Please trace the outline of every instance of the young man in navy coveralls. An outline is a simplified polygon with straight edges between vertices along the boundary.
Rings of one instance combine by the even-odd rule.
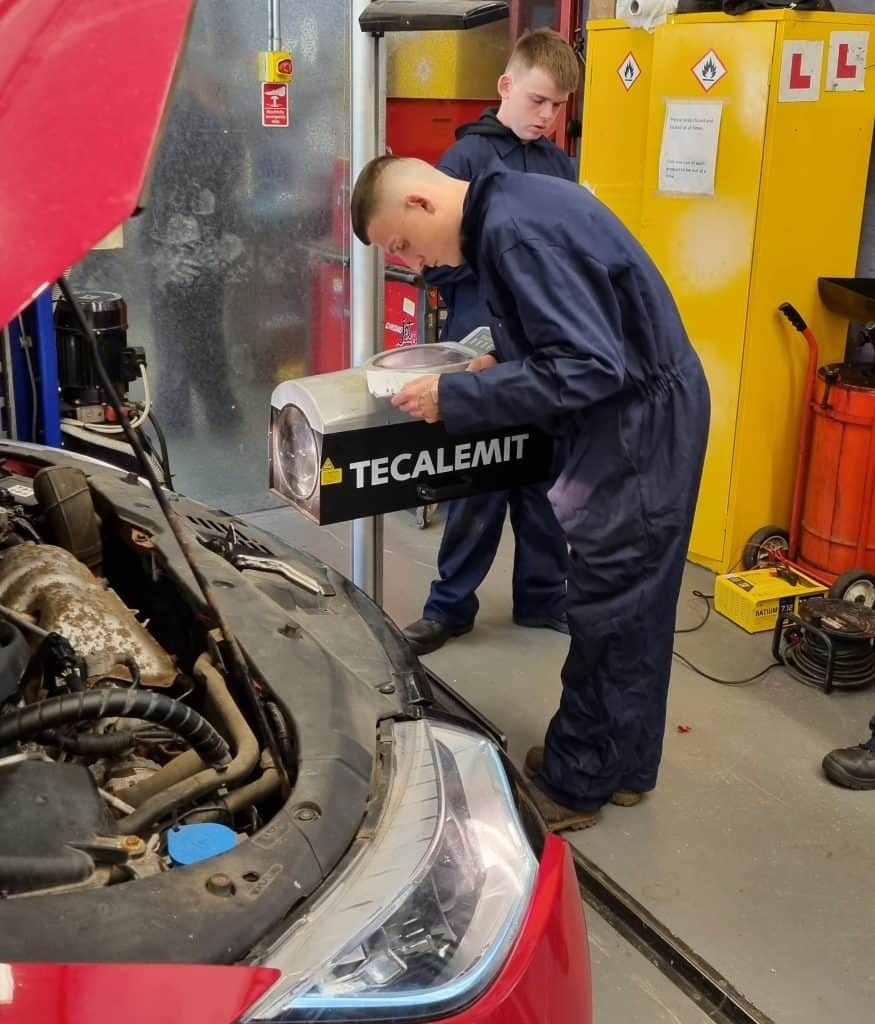
[[[516,544],[512,584],[514,621],[519,625],[568,631],[566,611],[567,544],[547,497],[548,484],[537,484],[448,502],[446,523],[437,561],[439,578],[433,582],[421,618],[403,630],[416,654],[432,653],[452,637],[471,631],[479,606],[475,592],[488,574],[498,549],[508,505]],[[535,29],[520,38],[499,81],[500,107],[485,111],[479,120],[462,126],[456,131],[457,142],[445,152],[436,166],[448,175],[469,181],[496,161],[513,170],[550,175],[574,182],[575,174],[571,159],[548,138],[560,110],[579,81],[579,62],[568,43],[551,29]],[[426,281],[438,285],[449,312],[443,338],[458,341],[478,327],[491,324],[492,316],[480,297],[477,282],[468,266],[425,270]]]
[[[662,747],[676,608],[706,446],[710,407],[708,386],[667,285],[646,253],[620,221],[587,190],[554,178],[491,167],[468,183],[451,178],[422,161],[383,156],[363,168],[350,207],[357,237],[397,254],[413,269],[466,263],[478,279],[481,297],[503,328],[496,333],[497,360],[482,358],[470,373],[424,376],[410,383],[392,402],[413,416],[444,423],[452,432],[472,432],[527,423],[539,425],[555,434],[560,471],[549,497],[570,546],[567,611],[572,643],[562,673],[563,693],[542,747],[532,747],[525,762],[539,809],[551,830],[589,827],[605,803],[633,804],[655,786]]]

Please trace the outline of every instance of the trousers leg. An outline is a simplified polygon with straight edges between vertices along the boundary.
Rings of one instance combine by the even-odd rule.
[[[479,607],[476,592],[492,566],[499,545],[508,503],[508,491],[482,494],[448,503],[446,523],[438,555],[438,579],[433,582],[423,613],[423,617],[455,626],[465,626],[473,623]]]
[[[587,591],[587,579],[573,559],[569,579],[568,618],[572,641],[562,673],[562,693],[559,707],[547,730],[542,785],[562,805],[579,810],[597,810],[618,788],[646,792],[655,786],[662,751],[674,632],[675,610],[683,571],[685,546],[677,545],[654,576],[609,597],[595,597]]]
[[[510,518],[515,538],[515,550],[513,574],[513,601],[514,615],[522,619],[550,617],[560,619],[566,611],[566,580],[568,573],[568,547],[564,532],[560,526],[547,496],[549,485],[539,484],[514,489],[509,495]]]
[[[599,420],[573,439],[564,473],[550,495],[571,547],[568,587],[568,615],[571,643],[563,671],[561,704],[547,730],[543,771],[538,780],[543,789],[563,806],[583,811],[598,809],[619,788],[643,792],[655,786],[662,750],[677,605],[705,451],[709,410],[707,387],[696,360],[687,375],[657,394],[605,410]]]

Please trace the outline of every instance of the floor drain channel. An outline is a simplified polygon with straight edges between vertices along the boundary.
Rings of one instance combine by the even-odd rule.
[[[585,856],[571,848],[583,900],[605,918],[613,928],[691,999],[708,1018],[720,1024],[774,1024],[773,1020],[755,1007],[712,967],[674,935],[628,893]]]

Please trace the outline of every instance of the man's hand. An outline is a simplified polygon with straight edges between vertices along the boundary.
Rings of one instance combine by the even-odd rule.
[[[471,360],[469,364],[466,368],[467,372],[476,373],[488,368],[498,365],[497,361],[495,357],[487,354],[478,356]]]
[[[417,378],[408,384],[396,395],[391,400],[393,405],[414,417],[423,419],[430,424],[441,420],[439,405],[439,395],[438,391],[439,375],[432,374]]]

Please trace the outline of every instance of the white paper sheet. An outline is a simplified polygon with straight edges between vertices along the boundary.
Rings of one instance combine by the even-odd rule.
[[[667,102],[659,166],[659,191],[666,193],[702,195],[714,195],[717,157],[723,106],[721,102]]]

